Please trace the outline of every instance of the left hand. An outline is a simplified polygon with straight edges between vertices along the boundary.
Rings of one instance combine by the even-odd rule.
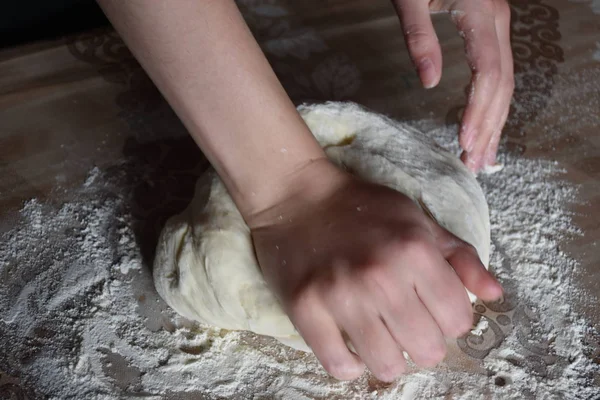
[[[403,351],[420,367],[432,367],[441,361],[446,353],[446,338],[458,338],[471,329],[474,314],[465,288],[487,302],[502,296],[502,287],[482,264],[475,249],[435,223],[408,197],[392,189],[363,181],[343,171],[326,159],[311,163],[288,178],[288,196],[245,218],[251,230],[255,252],[266,281],[277,296],[290,319],[326,370],[338,379],[351,380],[361,375],[366,365],[379,380],[391,381],[407,369]],[[347,347],[347,341],[351,342],[356,354]]]
[[[440,46],[430,16],[432,12],[448,12],[465,41],[465,51],[472,74],[471,85],[468,103],[463,116],[459,137],[460,144],[464,151],[461,158],[468,168],[475,172],[489,165],[494,165],[502,129],[507,119],[514,86],[513,61],[510,43],[510,7],[505,0],[392,0],[400,18],[406,43],[423,85],[428,89],[437,85],[441,77],[442,59]]]

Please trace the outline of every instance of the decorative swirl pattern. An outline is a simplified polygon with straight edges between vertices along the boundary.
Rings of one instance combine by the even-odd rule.
[[[506,336],[501,324],[498,323],[488,316],[479,313],[475,313],[475,318],[485,320],[487,323],[488,329],[480,335],[476,335],[472,333],[457,339],[457,345],[463,352],[476,359],[482,359],[486,357],[492,349],[497,348],[502,342]]]
[[[557,44],[561,37],[558,27],[559,15],[558,11],[541,0],[512,0],[511,5],[512,14],[511,37],[513,51],[516,85],[509,119],[504,130],[508,136],[514,138],[522,137],[526,134],[522,129],[525,123],[532,120],[545,106],[554,82],[554,76],[557,72],[557,64],[564,61],[563,49]],[[518,151],[525,151],[524,146]],[[513,150],[518,149],[513,146]]]

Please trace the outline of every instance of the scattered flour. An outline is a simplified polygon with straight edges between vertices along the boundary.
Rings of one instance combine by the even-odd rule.
[[[592,56],[594,60],[600,62],[600,42],[596,42],[596,48]]]
[[[491,264],[508,292],[504,303],[516,302],[520,305],[508,316],[488,305],[478,304],[475,310],[488,309],[470,340],[475,343],[498,334],[492,328],[505,324],[501,339],[481,361],[481,374],[443,366],[432,370],[416,371],[387,386],[375,381],[368,374],[353,382],[337,382],[326,375],[313,356],[293,351],[269,339],[242,332],[233,332],[198,326],[172,313],[153,290],[149,268],[143,263],[132,227],[134,223],[127,207],[127,195],[118,178],[94,169],[71,202],[57,206],[30,199],[20,211],[20,221],[0,238],[0,342],[11,344],[0,353],[0,369],[17,378],[30,396],[54,399],[174,398],[339,399],[343,398],[420,399],[424,398],[489,399],[599,399],[600,391],[590,383],[598,367],[587,358],[583,337],[592,330],[573,310],[572,305],[580,294],[571,280],[579,265],[560,250],[559,243],[578,233],[566,208],[574,198],[575,189],[555,179],[562,172],[553,162],[525,160],[504,154],[499,161],[505,166],[494,174],[480,177],[490,205],[494,251]],[[416,124],[452,151],[457,151],[453,128],[438,128],[429,123]]]
[[[591,9],[594,14],[600,14],[600,0],[569,0],[570,2],[575,3],[584,3],[589,4],[589,5]]]
[[[487,319],[483,318],[476,324],[476,325],[472,331],[471,330],[471,334],[478,336],[482,336],[484,333],[489,327],[489,323]]]

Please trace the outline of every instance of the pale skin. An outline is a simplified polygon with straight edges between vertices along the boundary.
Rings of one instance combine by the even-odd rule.
[[[473,248],[435,224],[403,194],[356,179],[331,164],[301,119],[244,22],[233,0],[178,0],[174,1],[98,0],[102,8],[222,178],[252,232],[256,253],[265,277],[291,319],[326,370],[337,379],[353,379],[361,375],[366,365],[380,380],[390,381],[406,370],[403,350],[421,367],[435,366],[446,354],[446,338],[457,338],[471,328],[472,311],[465,288],[486,301],[500,298],[503,289],[481,263]],[[449,1],[395,0],[394,4],[399,14],[408,46],[424,87],[436,86],[441,76],[441,54],[429,13],[448,10],[465,37],[467,58],[473,70],[472,91],[463,119],[459,140],[464,150],[462,159],[473,172],[494,163],[502,126],[506,119],[513,88],[512,60],[508,35],[510,12],[504,0],[465,0]],[[356,354],[347,349],[346,337],[352,342]]]

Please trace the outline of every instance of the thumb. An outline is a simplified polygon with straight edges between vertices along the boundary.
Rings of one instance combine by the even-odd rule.
[[[436,238],[437,245],[444,258],[453,268],[465,287],[476,296],[485,301],[493,301],[502,297],[503,291],[502,287],[493,275],[485,268],[480,259],[475,248],[471,245],[457,237],[433,221],[433,231]]]

